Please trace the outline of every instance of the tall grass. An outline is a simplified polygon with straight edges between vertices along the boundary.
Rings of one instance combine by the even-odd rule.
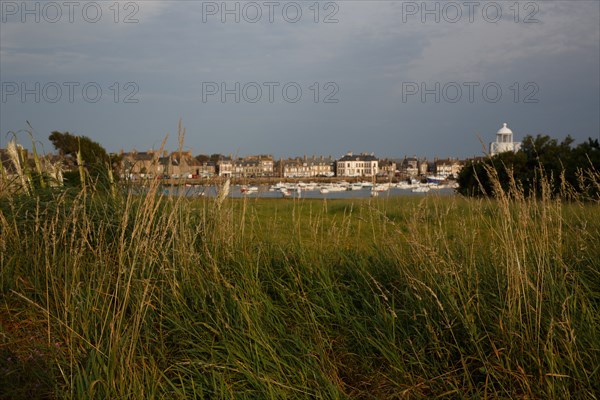
[[[8,192],[0,197],[0,340],[0,398],[327,398],[595,398],[599,392],[600,207],[597,202],[563,201],[545,196],[524,199],[515,185],[506,193],[498,183],[496,199],[466,199],[459,197],[391,198],[345,201],[278,200],[190,199],[164,195],[155,181],[142,196],[133,192],[55,191],[36,196]]]

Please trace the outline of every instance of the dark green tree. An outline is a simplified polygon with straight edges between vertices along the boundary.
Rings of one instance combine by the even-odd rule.
[[[80,166],[76,158],[79,151],[81,154],[81,159],[89,177],[99,183],[104,184],[108,182],[108,170],[113,162],[111,158],[104,148],[98,143],[85,136],[81,136],[73,135],[68,132],[62,133],[54,130],[49,137],[49,139],[59,154],[68,158],[73,165]],[[79,184],[79,176],[78,172],[68,172],[64,174],[68,182],[75,185]]]
[[[539,196],[542,192],[542,182],[548,183],[552,195],[565,195],[576,192],[584,194],[589,197],[594,198],[598,196],[598,186],[592,173],[600,173],[600,146],[597,140],[589,140],[573,148],[574,140],[569,136],[560,142],[545,135],[537,135],[536,137],[528,136],[524,137],[520,152],[505,152],[485,159],[469,161],[462,170],[458,177],[459,193],[470,196],[494,196],[492,180],[492,175],[497,175],[499,183],[505,192],[509,191],[510,183],[513,179],[519,189],[526,196],[534,195]]]
[[[77,152],[81,150],[81,156],[84,163],[89,165],[102,164],[109,162],[109,156],[105,149],[98,143],[85,136],[79,136],[73,135],[68,132],[62,133],[54,130],[49,137],[49,139],[61,155],[73,157],[76,161]]]
[[[195,157],[195,158],[198,162],[202,163],[206,163],[206,162],[210,161],[210,157],[208,155],[202,154],[200,154]]]
[[[210,156],[210,161],[217,162],[221,160],[226,158],[225,156],[221,154],[215,153]]]

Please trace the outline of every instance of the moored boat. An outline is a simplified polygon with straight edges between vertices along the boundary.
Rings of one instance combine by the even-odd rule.
[[[240,188],[240,192],[243,194],[248,194],[257,193],[258,191],[258,187],[254,186],[243,186]]]
[[[423,193],[431,191],[429,186],[419,186],[412,189],[412,192],[419,193]]]

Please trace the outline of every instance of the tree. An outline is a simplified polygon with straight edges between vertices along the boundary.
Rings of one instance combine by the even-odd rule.
[[[98,143],[85,136],[79,136],[73,135],[68,132],[62,133],[54,130],[49,137],[49,138],[56,150],[62,155],[70,158],[73,164],[84,167],[90,177],[102,183],[108,182],[108,169],[112,162],[111,158],[103,147]],[[78,183],[78,173],[65,174],[65,177],[73,183]],[[79,165],[77,157],[79,151],[81,155],[81,160],[83,165]]]
[[[211,160],[209,156],[204,154],[200,154],[195,157],[196,160],[201,163],[205,163]]]
[[[68,132],[62,133],[54,130],[49,137],[49,139],[61,155],[69,156],[76,160],[78,151],[81,151],[81,158],[85,164],[90,165],[103,164],[109,162],[109,156],[105,149],[98,143],[85,136],[78,136],[72,135]]]
[[[226,158],[225,156],[221,154],[215,153],[210,156],[210,161],[212,161],[216,163],[221,160]]]
[[[510,183],[512,179],[525,196],[540,195],[543,189],[542,182],[548,182],[552,195],[566,195],[565,190],[583,193],[587,196],[593,198],[598,195],[598,182],[591,171],[600,172],[600,146],[597,140],[591,139],[573,148],[574,139],[568,136],[561,142],[544,135],[526,136],[518,153],[505,152],[483,160],[475,160],[468,162],[462,170],[458,177],[459,193],[470,196],[493,196],[492,174],[497,175],[499,183],[505,192],[509,192]]]

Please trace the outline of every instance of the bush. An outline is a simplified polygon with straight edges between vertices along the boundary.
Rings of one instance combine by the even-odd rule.
[[[569,136],[560,143],[546,136],[539,135],[534,138],[530,136],[525,137],[520,151],[515,153],[509,152],[501,153],[483,160],[470,160],[464,167],[458,177],[459,188],[457,192],[469,196],[495,196],[493,177],[495,175],[502,189],[507,192],[511,185],[515,185],[525,197],[534,196],[540,197],[545,190],[549,190],[552,195],[570,199],[576,194],[582,195],[588,199],[600,199],[600,189],[597,184],[600,171],[600,146],[598,140],[590,140],[572,148],[573,141]],[[542,187],[542,182],[547,184],[548,188]]]

